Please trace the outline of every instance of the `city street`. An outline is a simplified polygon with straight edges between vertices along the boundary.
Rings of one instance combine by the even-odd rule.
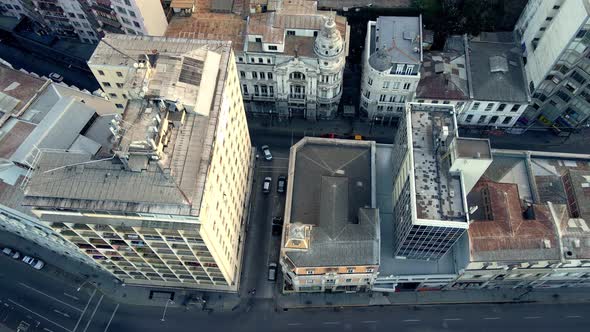
[[[377,307],[341,309],[276,311],[263,300],[259,300],[252,310],[208,314],[204,312],[175,306],[166,307],[164,300],[160,306],[138,306],[114,302],[90,285],[86,285],[78,292],[77,287],[49,277],[42,271],[36,271],[3,255],[0,260],[2,267],[0,289],[0,323],[14,329],[23,321],[30,324],[29,331],[103,332],[112,331],[192,331],[211,328],[217,331],[365,331],[377,330],[414,331],[441,331],[445,330],[460,331],[521,331],[525,330],[546,331],[586,331],[590,320],[590,304],[569,305],[557,304],[479,305],[433,306],[411,307]]]

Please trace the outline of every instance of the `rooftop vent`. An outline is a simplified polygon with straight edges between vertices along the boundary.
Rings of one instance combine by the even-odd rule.
[[[502,56],[493,56],[489,58],[490,66],[490,71],[493,73],[499,72],[504,73],[508,72],[508,62],[506,58]]]

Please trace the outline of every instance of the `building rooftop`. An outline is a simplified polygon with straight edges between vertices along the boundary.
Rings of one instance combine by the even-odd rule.
[[[374,29],[371,29],[370,50],[369,64],[375,69],[379,71],[384,71],[389,69],[397,63],[414,64],[419,65],[421,62],[422,51],[421,38],[421,17],[404,17],[396,16],[394,17],[378,17]]]
[[[465,100],[469,99],[469,90],[467,78],[466,59],[464,52],[442,52],[434,51],[424,53],[420,74],[420,79],[416,93],[416,98],[440,100]]]
[[[157,57],[147,57],[152,74],[144,83],[147,88],[146,96],[142,99],[134,99],[129,102],[122,117],[115,118],[103,132],[104,137],[111,138],[113,155],[107,158],[72,152],[46,152],[42,154],[27,189],[27,204],[42,207],[57,207],[69,209],[161,213],[198,216],[213,144],[216,136],[223,134],[216,130],[230,52],[230,42],[175,39],[170,38],[109,35],[105,40],[127,56],[120,54],[101,42],[92,60],[96,63],[122,63],[134,69],[132,59],[155,54],[152,47],[158,47]]]
[[[285,218],[285,245],[282,250],[292,263],[300,267],[327,266],[372,265],[379,264],[380,239],[378,209],[375,208],[374,165],[375,143],[332,139],[305,138],[291,148],[290,173]],[[292,250],[286,243],[293,239],[297,229],[306,229],[309,246],[304,250]]]
[[[17,70],[0,65],[0,126],[12,116],[18,115],[19,111],[30,102],[36,98],[38,92],[44,89],[50,82],[47,80],[35,77]]]
[[[569,169],[562,177],[565,192],[567,199],[568,206],[571,216],[575,218],[581,218],[590,222],[590,170]]]
[[[289,0],[288,2],[284,2],[282,8],[274,12],[257,13],[250,16],[247,31],[247,35],[255,35],[262,36],[262,42],[267,43],[280,44],[287,43],[286,36],[286,30],[293,29],[314,30],[318,31],[322,29],[328,17],[333,16],[337,27],[346,44],[348,43],[347,34],[347,19],[332,12],[324,11],[317,11],[317,1],[297,0]],[[244,51],[250,51],[249,47]]]
[[[468,230],[471,261],[509,261],[532,260],[559,260],[560,256],[558,235],[555,230],[552,214],[546,205],[526,204],[520,199],[517,185],[512,183],[501,183],[482,178],[468,195],[468,204],[472,210],[476,206],[477,210],[470,214],[472,220]]]
[[[453,107],[447,107],[443,106],[431,107],[421,104],[411,104],[410,118],[415,182],[417,219],[452,221],[466,221],[466,215],[464,206],[461,182],[459,177],[450,173],[450,163],[443,160],[444,149],[450,147],[452,140],[458,136]]]
[[[168,37],[177,38],[217,40],[228,40],[232,42],[232,47],[236,50],[242,51],[244,47],[244,42],[247,23],[240,15],[225,13],[213,13],[200,11],[198,7],[197,10],[191,17],[173,16],[169,24],[165,35]]]
[[[506,34],[500,34],[501,38],[492,33],[488,33],[478,40],[473,40],[469,41],[469,52],[468,56],[469,62],[471,97],[476,100],[524,103],[528,102],[530,98],[524,72],[522,60],[522,49],[515,41],[505,42]]]

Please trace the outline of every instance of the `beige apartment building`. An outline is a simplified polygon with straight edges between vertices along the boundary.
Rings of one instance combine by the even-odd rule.
[[[253,157],[236,68],[229,42],[120,35],[108,35],[98,46],[89,62],[91,69],[105,82],[112,83],[112,92],[127,99],[122,115],[105,124],[103,146],[96,154],[57,150],[42,151],[25,192],[25,204],[62,236],[127,284],[185,287],[235,292],[238,288]]]
[[[340,291],[353,292],[370,290],[377,276],[380,262],[380,222],[379,211],[376,207],[375,179],[375,142],[316,138],[306,137],[293,146],[290,153],[288,183],[280,261],[284,277],[284,292],[336,292]]]

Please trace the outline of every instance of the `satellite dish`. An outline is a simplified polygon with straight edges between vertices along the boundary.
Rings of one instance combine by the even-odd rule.
[[[143,86],[142,88],[142,92],[144,92],[144,93],[148,91],[148,87],[147,86]]]
[[[139,63],[139,68],[144,68],[145,64],[143,63]]]
[[[142,96],[142,99],[145,95],[145,92],[143,91],[142,90],[139,94],[141,98]]]
[[[134,64],[133,62],[133,67],[136,68],[140,67],[139,66],[139,64],[135,62]]]

